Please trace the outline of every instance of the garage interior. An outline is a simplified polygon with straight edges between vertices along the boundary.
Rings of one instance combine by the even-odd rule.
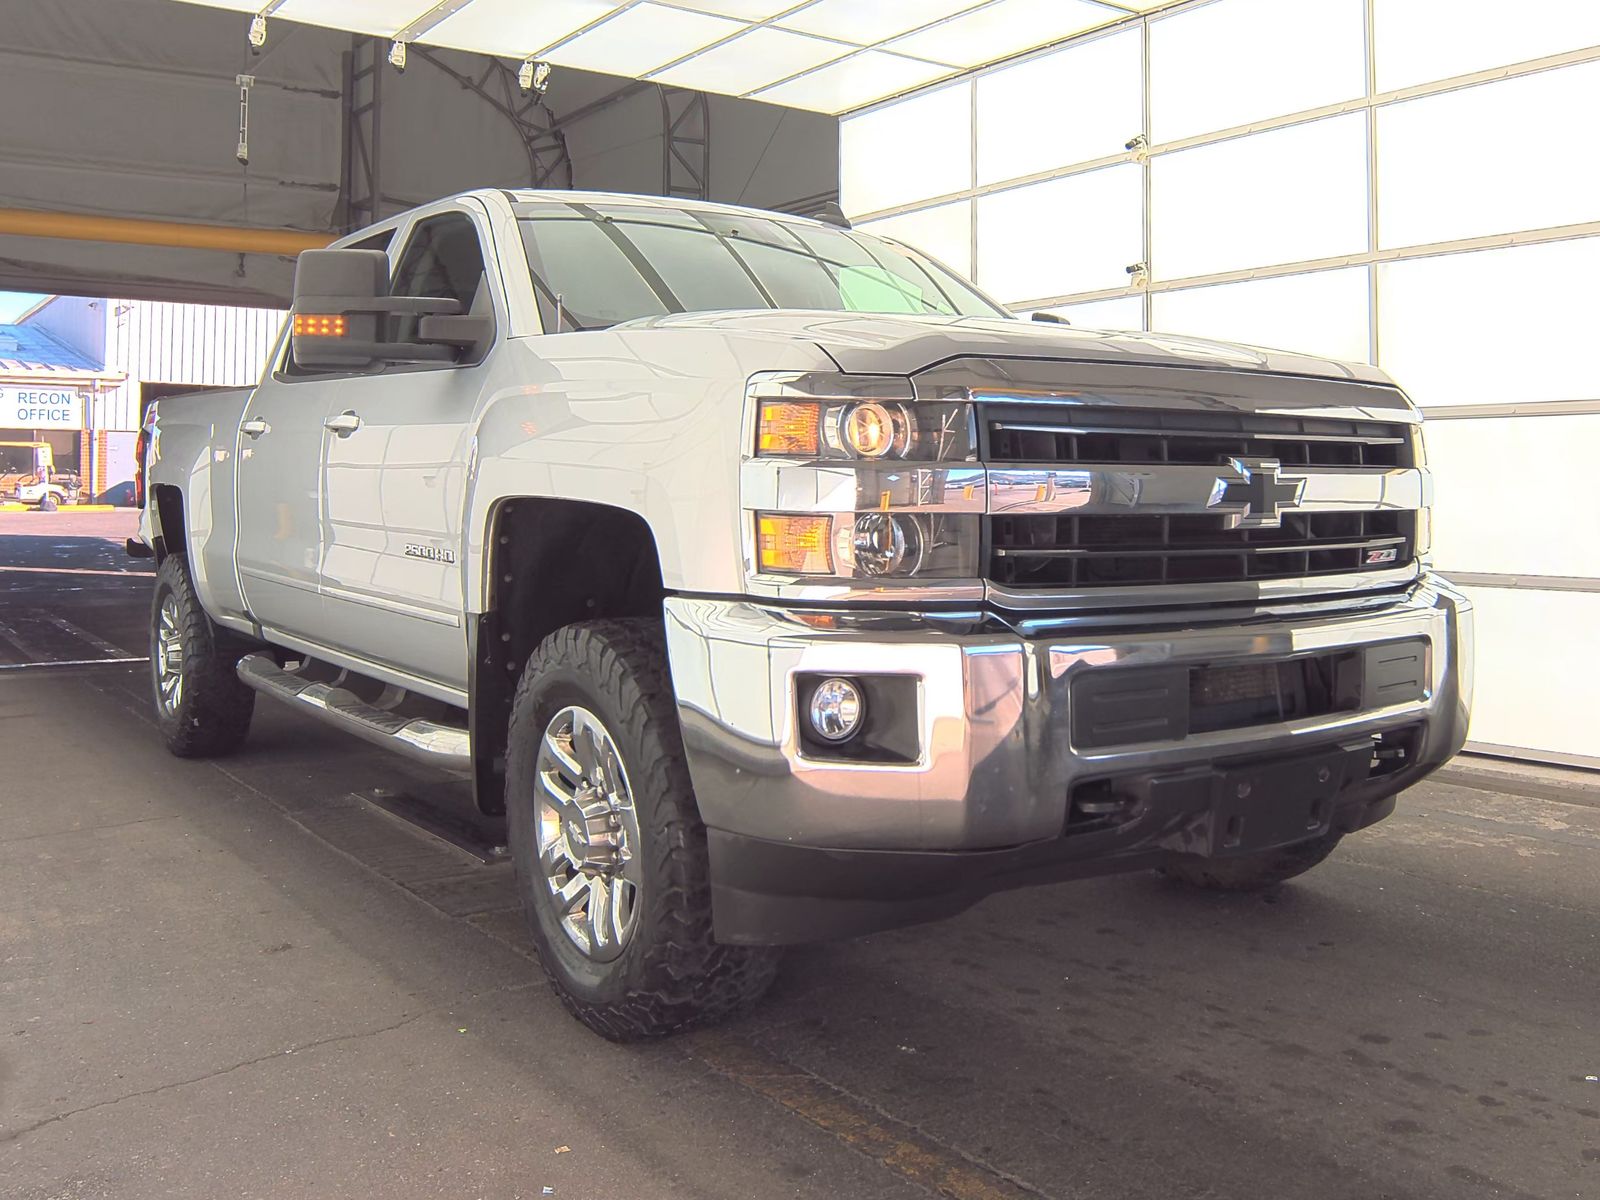
[[[511,887],[503,824],[476,815],[460,778],[399,761],[283,711],[262,712],[244,754],[212,765],[169,759],[148,715],[150,567],[123,554],[135,509],[0,513],[0,1174],[7,1196],[1090,1196],[1573,1196],[1600,1188],[1600,637],[1600,491],[1588,463],[1600,445],[1600,381],[1590,283],[1600,259],[1600,5],[1581,0],[780,0],[0,0],[0,289],[48,295],[21,325],[80,347],[49,368],[87,404],[81,432],[0,431],[0,441],[43,442],[99,496],[118,480],[149,402],[197,386],[248,386],[271,351],[292,293],[295,254],[442,195],[477,187],[597,190],[683,197],[814,216],[835,203],[852,225],[926,250],[1022,317],[1050,313],[1080,330],[1216,339],[1378,365],[1422,407],[1435,488],[1430,558],[1476,605],[1476,695],[1468,751],[1308,879],[1263,896],[1185,897],[1162,878],[1129,876],[998,895],[948,922],[791,952],[769,1003],[733,1024],[644,1048],[607,1045],[572,1024],[540,978]],[[0,392],[28,381],[26,355],[0,338]],[[202,306],[224,306],[228,340],[196,322]]]

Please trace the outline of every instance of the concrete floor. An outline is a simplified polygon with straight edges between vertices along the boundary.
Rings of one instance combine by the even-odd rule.
[[[0,1197],[18,1198],[199,1196],[500,1197],[1122,1197],[1564,1197],[1600,1195],[1600,806],[1579,779],[1559,800],[1433,781],[1407,794],[1395,819],[1347,842],[1319,871],[1267,898],[1210,898],[1144,875],[1009,893],[945,923],[791,954],[769,1002],[746,1020],[645,1048],[611,1046],[584,1031],[560,1010],[529,958],[503,862],[484,863],[371,804],[377,792],[465,814],[462,788],[264,704],[245,752],[217,765],[172,760],[154,735],[141,666],[18,667],[34,659],[142,656],[148,583],[97,539],[122,536],[120,512],[74,530],[39,513],[0,519]]]

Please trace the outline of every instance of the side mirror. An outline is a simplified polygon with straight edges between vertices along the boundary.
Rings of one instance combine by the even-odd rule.
[[[375,250],[333,249],[302,251],[296,265],[291,340],[295,364],[311,370],[360,371],[388,361],[421,362],[452,362],[459,356],[459,345],[447,338],[429,339],[419,331],[418,340],[391,340],[388,336],[391,315],[429,319],[460,317],[461,305],[443,297],[391,297],[387,255]]]
[[[387,254],[374,250],[333,249],[304,251],[298,257],[295,274],[291,343],[295,363],[302,368],[317,370],[363,370],[381,361],[379,348],[382,319],[378,302],[388,299],[390,282]]]

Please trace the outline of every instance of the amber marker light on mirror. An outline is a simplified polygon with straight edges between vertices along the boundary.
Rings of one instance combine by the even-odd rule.
[[[760,407],[758,439],[758,449],[761,454],[782,455],[816,456],[819,452],[820,407],[813,403],[763,402]]]
[[[293,320],[293,332],[295,336],[332,337],[341,338],[347,336],[347,321],[345,316],[295,313]]]
[[[761,513],[757,515],[757,549],[759,570],[764,573],[807,575],[827,575],[832,573],[832,518],[824,515],[785,515]]]

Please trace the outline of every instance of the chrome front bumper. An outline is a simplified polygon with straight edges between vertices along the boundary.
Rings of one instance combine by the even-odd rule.
[[[1422,729],[1413,760],[1404,771],[1362,785],[1363,800],[1385,797],[1446,761],[1465,741],[1471,694],[1472,604],[1442,580],[1429,575],[1389,607],[1356,615],[1260,619],[1237,625],[1145,632],[1119,627],[1098,638],[1081,632],[1031,640],[1005,631],[954,635],[934,625],[880,617],[821,629],[797,612],[746,601],[675,597],[666,600],[667,640],[688,761],[704,822],[713,831],[770,842],[842,850],[965,851],[1017,846],[1061,837],[1074,782],[1179,769],[1223,759],[1272,758],[1350,738],[1413,726]],[[1427,642],[1426,686],[1420,699],[1358,711],[1105,749],[1084,749],[1072,744],[1068,691],[1080,672],[1166,664],[1238,665],[1400,640]],[[915,675],[919,684],[919,758],[903,765],[823,761],[806,754],[797,727],[795,675]]]

